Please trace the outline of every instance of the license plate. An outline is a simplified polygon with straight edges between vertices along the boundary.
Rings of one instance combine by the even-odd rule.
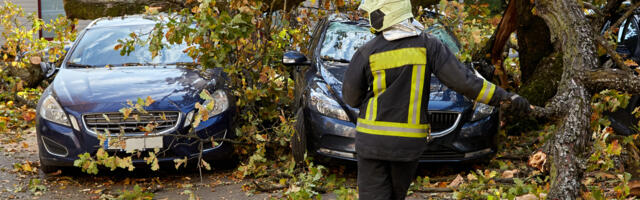
[[[161,136],[151,136],[153,137],[135,138],[125,138],[121,141],[120,145],[111,145],[110,147],[108,139],[106,140],[104,145],[105,149],[124,150],[127,152],[132,152],[137,150],[141,150],[159,148],[163,148],[163,137]],[[124,149],[123,147],[122,143],[123,145],[124,143]]]

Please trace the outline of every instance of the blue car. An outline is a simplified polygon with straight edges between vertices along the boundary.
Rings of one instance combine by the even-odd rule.
[[[305,55],[294,51],[285,53],[282,63],[292,67],[295,82],[296,132],[290,143],[295,160],[302,161],[306,153],[345,160],[356,160],[357,152],[355,152],[356,119],[360,109],[351,107],[342,102],[342,84],[345,72],[352,56],[358,48],[374,37],[366,20],[354,21],[343,15],[333,15],[318,23],[308,47],[310,61]],[[419,161],[423,163],[479,161],[491,156],[496,150],[494,139],[499,127],[498,109],[469,99],[443,85],[436,77],[432,75],[430,100],[428,109],[432,140],[428,141],[428,148],[422,155]],[[425,30],[438,38],[453,52],[458,52],[460,47],[457,40],[441,25],[435,24]]]
[[[72,166],[79,154],[96,152],[101,147],[111,154],[130,155],[131,150],[143,153],[134,155],[133,164],[143,163],[146,152],[160,149],[158,157],[160,162],[169,161],[179,158],[197,159],[200,153],[200,140],[176,136],[196,133],[201,139],[209,139],[203,144],[202,155],[205,160],[229,158],[233,151],[233,145],[227,142],[213,142],[212,138],[233,138],[232,123],[234,116],[234,100],[227,86],[224,73],[219,70],[200,70],[191,57],[182,52],[189,46],[181,44],[170,45],[160,51],[158,56],[153,57],[146,46],[137,46],[130,54],[122,56],[119,51],[113,50],[119,39],[127,39],[132,32],[143,38],[151,30],[158,21],[140,16],[127,16],[114,18],[104,18],[95,20],[80,34],[62,61],[59,68],[46,70],[57,70],[57,75],[50,85],[43,93],[37,107],[36,129],[41,169],[45,172],[55,172],[59,167]],[[194,105],[208,103],[198,95],[205,90],[213,96],[214,106],[209,113],[210,119],[201,122],[197,127],[191,127],[196,110]],[[127,116],[118,110],[131,106],[127,101],[137,102],[138,98],[146,99],[148,96],[155,101],[143,109],[147,112],[135,110]],[[120,137],[126,145],[114,145],[107,142],[99,143],[98,135],[109,134]],[[143,127],[150,124],[156,127],[153,132],[143,131]]]

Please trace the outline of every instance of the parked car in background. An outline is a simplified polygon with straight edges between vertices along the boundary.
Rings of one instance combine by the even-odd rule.
[[[616,51],[625,59],[630,59],[637,63],[640,63],[640,41],[639,37],[640,25],[640,10],[636,10],[634,14],[631,15],[621,23],[619,27],[613,27],[618,29],[616,37],[616,44],[617,42]],[[628,135],[639,133],[640,131],[637,126],[639,120],[634,116],[633,112],[636,107],[640,106],[640,95],[634,94],[631,98],[627,107],[623,109],[620,109],[615,112],[609,112],[605,113],[611,122],[611,126],[617,134]],[[601,35],[612,26],[622,16],[621,15],[613,16],[606,21],[601,31]],[[637,68],[639,66],[630,66],[633,68]],[[626,4],[631,5],[627,1]]]
[[[342,83],[345,78],[344,75],[352,56],[359,47],[374,37],[366,20],[353,21],[342,15],[332,15],[318,23],[313,33],[311,41],[307,48],[308,57],[298,52],[286,52],[283,58],[283,63],[292,67],[295,83],[296,131],[291,143],[294,159],[301,161],[306,153],[348,160],[356,160],[355,145],[355,123],[360,109],[351,107],[342,102]],[[499,110],[491,106],[475,102],[447,88],[436,77],[432,75],[430,101],[428,109],[432,139],[428,144],[428,149],[421,155],[420,162],[457,162],[481,159],[492,155],[495,151],[495,144],[493,140],[499,126],[498,114]],[[450,34],[443,26],[437,24],[429,27],[426,31],[437,37],[453,52],[459,52],[459,45],[456,38]]]
[[[204,78],[196,69],[200,68],[193,63],[193,59],[183,52],[188,46],[180,44],[168,45],[153,59],[147,47],[137,46],[130,54],[121,56],[119,51],[114,50],[117,40],[128,38],[133,31],[140,37],[145,37],[158,21],[139,16],[125,16],[113,18],[103,18],[93,21],[78,37],[71,47],[58,68],[53,69],[51,64],[43,65],[44,72],[57,71],[57,75],[50,85],[43,93],[37,107],[36,129],[41,169],[45,172],[51,172],[62,166],[72,166],[78,155],[86,152],[94,153],[101,147],[111,153],[124,155],[133,150],[142,152],[142,156],[133,158],[134,164],[145,162],[143,158],[148,150],[159,148],[161,153],[157,156],[161,162],[187,157],[195,160],[200,152],[198,143],[191,139],[174,137],[174,135],[187,134],[192,129],[200,138],[234,138],[233,131],[229,131],[234,113],[234,100],[227,88],[224,75],[220,70],[207,71],[211,78]],[[228,158],[233,151],[232,144],[225,142],[205,142],[203,148],[203,158],[207,160]],[[190,127],[194,117],[196,103],[207,104],[199,95],[203,90],[207,90],[212,96],[215,105],[209,114],[210,118],[202,122],[196,127]],[[118,110],[128,106],[127,102],[147,97],[152,98],[155,102],[144,108],[147,112],[134,111],[127,117]],[[125,147],[106,143],[99,143],[98,134],[111,134],[115,136],[124,136]],[[149,124],[155,125],[155,131],[149,133],[141,129]]]

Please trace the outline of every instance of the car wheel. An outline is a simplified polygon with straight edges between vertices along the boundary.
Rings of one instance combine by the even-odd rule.
[[[43,173],[48,174],[55,172],[59,170],[59,168],[54,166],[43,164],[42,160],[40,160],[40,168]]]
[[[306,130],[304,120],[304,115],[303,108],[299,108],[296,114],[295,130],[290,142],[292,152],[295,163],[304,163],[304,159],[306,151],[307,151],[306,146],[307,143],[306,138]]]

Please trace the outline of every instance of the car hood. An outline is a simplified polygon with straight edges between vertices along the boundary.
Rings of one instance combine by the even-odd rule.
[[[466,98],[462,95],[450,89],[443,84],[432,74],[431,81],[429,110],[452,111],[461,112],[473,106],[473,102]],[[342,101],[342,87],[344,78],[344,74],[348,67],[348,63],[328,61],[322,61],[318,68],[319,74],[330,87],[336,96]],[[352,111],[357,117],[357,109],[349,107]]]
[[[153,110],[181,110],[194,105],[199,99],[199,94],[201,90],[212,85],[216,81],[205,80],[195,71],[177,67],[116,67],[109,69],[105,68],[93,69],[61,69],[52,84],[53,90],[59,102],[63,106],[79,112],[112,112],[126,106],[127,99],[135,102],[139,98],[152,97],[156,102],[147,108]]]

